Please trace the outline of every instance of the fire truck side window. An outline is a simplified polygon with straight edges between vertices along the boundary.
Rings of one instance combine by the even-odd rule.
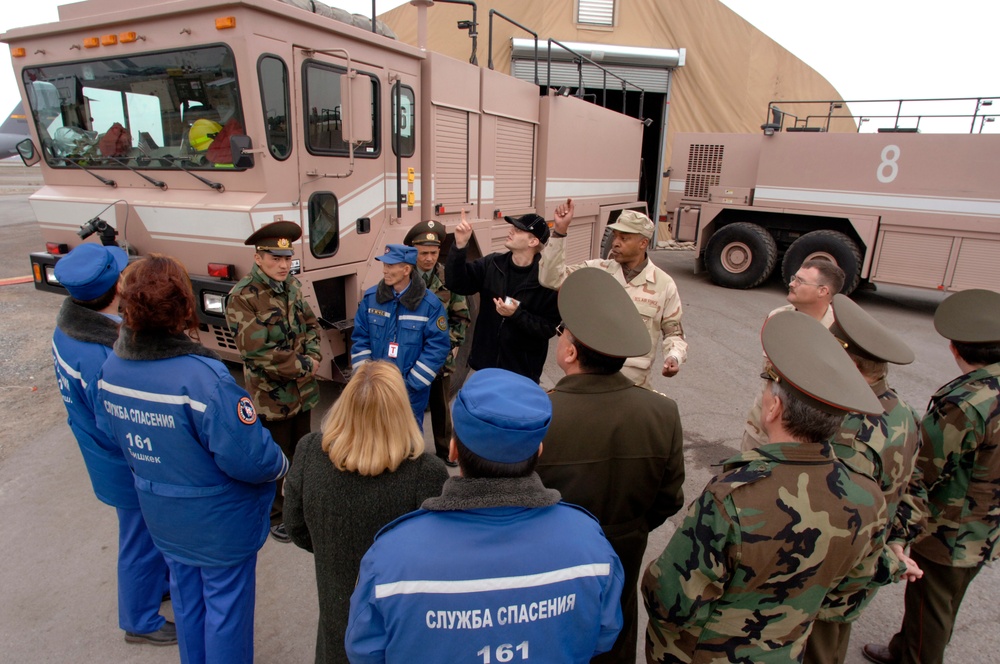
[[[107,57],[23,69],[23,78],[31,111],[42,143],[42,151],[50,166],[71,169],[82,163],[88,168],[197,169],[232,168],[228,136],[244,134],[245,130],[233,54],[227,45],[214,45],[197,48]]]
[[[400,111],[399,115],[400,121],[400,127],[397,132],[396,122],[397,116],[396,111],[397,87],[393,86],[391,97],[392,101],[391,122],[393,129],[393,152],[403,157],[412,157],[415,151],[415,101],[413,89],[408,86],[397,84],[400,102]]]
[[[264,112],[267,145],[271,155],[280,161],[286,159],[291,154],[291,128],[288,120],[290,112],[288,80],[288,72],[285,64],[279,57],[272,55],[263,55],[258,62],[258,77],[260,82],[262,105]]]
[[[314,256],[321,258],[334,255],[339,248],[339,206],[335,195],[330,192],[316,192],[310,198],[308,208],[309,233],[311,249]]]
[[[345,73],[345,69],[312,61],[304,65],[305,76],[306,144],[310,152],[316,154],[347,155],[349,146],[343,137],[344,121],[344,102],[341,98],[341,78]],[[378,112],[378,81],[368,74],[371,80],[371,95],[370,99],[372,131],[373,141],[356,145],[354,155],[360,157],[376,157],[380,154]]]

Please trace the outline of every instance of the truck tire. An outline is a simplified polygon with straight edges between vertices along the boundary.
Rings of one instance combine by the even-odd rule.
[[[839,266],[845,272],[845,282],[841,292],[848,296],[859,285],[862,256],[857,244],[842,232],[830,230],[816,230],[801,236],[791,244],[785,253],[782,264],[782,275],[786,285],[805,260],[814,259],[826,259]]]
[[[705,258],[706,267],[712,280],[715,284],[729,288],[748,289],[758,286],[770,276],[777,262],[777,247],[774,239],[766,229],[753,223],[737,222],[725,226],[714,233],[707,246]]]

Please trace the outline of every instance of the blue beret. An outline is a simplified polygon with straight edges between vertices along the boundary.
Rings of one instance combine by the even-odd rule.
[[[96,299],[108,292],[116,283],[121,272],[128,265],[128,254],[118,246],[107,246],[91,243],[85,243],[75,248],[56,263],[54,270],[55,277],[67,290],[72,297],[78,300],[87,301]]]
[[[452,416],[455,434],[469,450],[482,458],[501,463],[515,463],[526,460],[536,452],[548,429],[552,414],[551,400],[541,387],[526,377],[505,370],[492,368],[478,371],[469,378],[455,399]]]
[[[385,253],[381,256],[375,258],[383,263],[390,264],[406,263],[416,266],[418,252],[414,247],[410,247],[398,244],[386,244]]]

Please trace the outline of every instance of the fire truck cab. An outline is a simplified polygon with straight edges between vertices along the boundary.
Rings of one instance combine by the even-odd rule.
[[[48,248],[31,256],[37,288],[62,292],[51,270],[58,257],[83,241],[120,243],[136,256],[158,251],[178,258],[190,272],[199,303],[202,343],[231,360],[240,357],[223,315],[225,295],[253,264],[253,249],[242,242],[258,227],[275,220],[292,220],[303,227],[293,266],[323,329],[323,378],[345,379],[353,317],[362,293],[381,278],[381,264],[373,260],[388,243],[400,243],[411,225],[430,218],[452,229],[464,209],[473,221],[476,248],[484,254],[501,249],[508,227],[501,216],[535,212],[551,219],[555,206],[572,195],[584,233],[575,232],[569,260],[582,260],[599,253],[605,227],[625,208],[645,209],[637,200],[642,132],[641,121],[572,97],[561,97],[524,81],[407,44],[350,23],[322,3],[291,0],[141,0],[125,5],[115,0],[90,0],[60,7],[59,23],[14,29],[5,34],[32,126],[32,139],[18,148],[29,163],[40,161],[45,185],[30,198]],[[429,3],[419,1],[419,21],[425,22]]]

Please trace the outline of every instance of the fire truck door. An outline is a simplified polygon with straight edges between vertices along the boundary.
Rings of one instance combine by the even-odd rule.
[[[299,163],[299,210],[308,245],[302,253],[302,269],[307,270],[367,261],[371,256],[387,212],[384,153],[391,153],[391,146],[384,144],[379,120],[387,83],[384,70],[368,65],[350,65],[359,72],[353,86],[348,80],[348,62],[342,51],[320,52],[296,48],[296,64],[298,115],[303,123],[297,152]],[[354,142],[352,159],[349,140],[352,135],[370,139]]]

